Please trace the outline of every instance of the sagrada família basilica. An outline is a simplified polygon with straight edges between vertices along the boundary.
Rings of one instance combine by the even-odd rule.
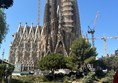
[[[80,18],[79,17],[78,3],[77,0],[46,0],[45,8],[44,13],[44,21],[43,26],[39,26],[41,25],[34,26],[32,23],[30,26],[26,23],[23,27],[21,24],[21,22],[18,27],[18,31],[13,35],[14,38],[10,46],[9,61],[14,64],[19,63],[23,64],[22,65],[22,70],[31,70],[35,68],[35,64],[37,60],[39,60],[43,57],[50,53],[60,53],[66,55],[64,56],[68,56],[70,52],[70,46],[75,38],[81,36]]]

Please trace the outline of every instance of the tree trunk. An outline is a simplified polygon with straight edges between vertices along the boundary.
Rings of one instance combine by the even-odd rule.
[[[52,74],[53,80],[55,79],[54,72],[53,68],[52,70]]]

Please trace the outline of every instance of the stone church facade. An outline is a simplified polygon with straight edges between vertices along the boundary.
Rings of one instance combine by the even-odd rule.
[[[66,55],[64,56],[68,56],[70,52],[70,45],[71,45],[73,40],[78,37],[81,36],[81,31],[79,15],[77,0],[46,0],[44,16],[44,22],[43,26],[38,26],[40,25],[35,26],[34,27],[32,23],[31,26],[28,26],[26,22],[25,26],[22,26],[21,23],[18,27],[18,31],[12,36],[14,37],[13,41],[10,46],[10,50],[9,59],[10,62],[15,64],[17,63],[21,63],[22,65],[22,70],[33,70],[35,66],[35,62],[50,53],[60,53]]]

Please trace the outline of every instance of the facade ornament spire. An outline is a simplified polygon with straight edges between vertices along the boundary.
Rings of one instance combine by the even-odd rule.
[[[24,27],[27,27],[27,22],[26,22]]]
[[[21,22],[20,22],[18,27],[17,32],[20,30],[21,26]]]
[[[32,22],[31,27],[33,27],[33,23]]]
[[[19,26],[20,28],[22,23],[20,21]]]
[[[27,27],[27,22],[25,24]]]

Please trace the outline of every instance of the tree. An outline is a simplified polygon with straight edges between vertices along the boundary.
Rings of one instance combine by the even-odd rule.
[[[76,67],[79,68],[83,69],[84,67],[86,70],[87,64],[90,64],[94,62],[97,55],[96,50],[95,48],[92,48],[90,43],[88,42],[83,38],[76,38],[78,39],[74,40],[71,46],[71,51],[70,56],[72,60],[70,61],[72,61],[71,64],[76,64]]]
[[[83,78],[83,83],[94,83],[95,78],[93,77],[95,77],[95,73],[92,72],[91,71],[88,75]]]
[[[60,54],[52,53],[54,54],[50,54],[42,58],[38,63],[38,65],[39,69],[44,70],[49,70],[53,72],[54,72],[54,70],[62,68],[65,68],[66,67],[65,63],[66,65],[66,61],[64,55]]]
[[[0,64],[0,79],[1,77],[0,81],[1,80],[4,78],[5,74],[6,65],[4,64]]]
[[[97,60],[93,63],[93,64],[95,68],[99,67],[103,69],[106,69],[107,68],[105,62],[104,64],[103,60],[99,59]]]
[[[113,70],[111,69],[116,70],[118,69],[118,56],[113,55],[113,56],[108,57],[104,57],[101,59],[104,64],[105,64],[107,69],[109,70]]]
[[[7,64],[6,69],[6,75],[5,73],[6,77],[7,77],[13,73],[11,72],[13,72],[15,67],[13,66],[15,65]]]
[[[14,70],[14,66],[10,64],[0,64],[0,79],[1,77],[0,81],[1,80],[6,78],[7,80],[7,77],[11,75]]]
[[[3,39],[4,39],[6,35],[8,30],[8,26],[6,22],[6,16],[2,9],[2,8],[5,9],[3,8],[7,9],[13,5],[13,0],[0,0],[0,44],[1,44]]]
[[[13,5],[13,0],[0,0],[0,8],[6,8],[7,9]]]
[[[6,35],[8,30],[8,26],[6,22],[6,17],[4,12],[0,9],[0,44],[1,44],[3,39],[4,39]]]
[[[78,65],[79,61],[77,60],[75,56],[70,56],[65,58],[68,58],[66,59],[67,63],[66,62],[66,67],[71,70],[78,70]]]

